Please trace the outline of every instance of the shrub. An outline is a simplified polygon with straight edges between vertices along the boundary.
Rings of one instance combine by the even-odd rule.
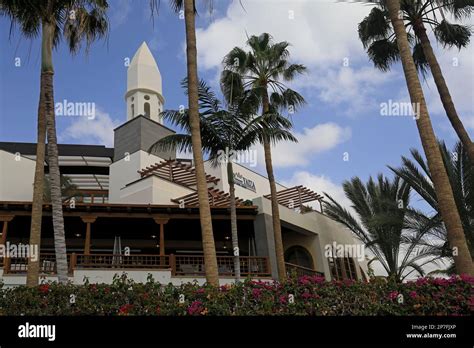
[[[112,284],[61,285],[57,283],[46,283],[33,288],[24,287],[8,288],[0,287],[0,315],[132,315],[195,316],[210,315],[219,316],[238,315],[329,315],[469,315],[473,305],[472,291],[474,278],[465,276],[454,276],[448,279],[436,278],[422,278],[408,283],[336,281],[328,282],[319,277],[305,276],[298,278],[290,278],[284,285],[277,282],[246,280],[240,284],[215,287],[206,285],[200,286],[196,283],[188,283],[178,286],[158,284],[150,275],[146,283],[135,283],[124,275],[115,278]]]

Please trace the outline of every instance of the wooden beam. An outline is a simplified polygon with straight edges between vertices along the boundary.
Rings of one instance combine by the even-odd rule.
[[[91,224],[95,222],[97,217],[95,216],[81,216],[82,221],[86,223],[86,233],[84,245],[84,254],[86,255],[90,255],[91,243]]]
[[[8,222],[10,221],[3,221],[2,235],[0,241],[0,245],[5,245],[7,236],[8,228]]]

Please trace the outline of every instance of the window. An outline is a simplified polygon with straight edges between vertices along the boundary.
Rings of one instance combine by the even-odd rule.
[[[303,247],[299,246],[293,246],[288,249],[285,254],[285,258],[286,262],[296,265],[308,268],[313,269],[313,260],[310,253]]]
[[[347,279],[358,280],[355,263],[353,259],[349,257],[339,258],[331,256],[328,259],[329,265],[333,279],[340,280]]]
[[[144,109],[145,115],[146,117],[150,117],[150,103],[146,102],[144,104]]]
[[[132,102],[131,107],[131,113],[132,119],[135,115],[135,112],[134,105]]]
[[[329,265],[331,272],[332,278],[338,280],[342,280],[343,278],[343,271],[341,263],[341,259],[331,257],[328,257]]]
[[[357,275],[355,265],[353,258],[348,257],[344,257],[344,262],[346,277],[347,278],[354,280],[357,280]]]

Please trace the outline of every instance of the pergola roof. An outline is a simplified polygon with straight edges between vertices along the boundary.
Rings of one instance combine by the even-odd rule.
[[[192,186],[196,185],[196,177],[195,168],[188,164],[185,164],[177,160],[164,160],[146,168],[138,171],[142,178],[147,176],[154,175],[167,180],[186,186]],[[212,183],[216,184],[220,179],[210,175],[206,174],[206,179],[207,183]]]
[[[305,203],[317,200],[321,202],[324,197],[301,185],[285,189],[277,192],[277,197],[278,203],[291,209],[301,207]],[[270,199],[272,194],[269,194],[263,197]]]
[[[224,192],[217,189],[208,188],[208,194],[209,202],[212,207],[216,207],[229,206],[230,204],[230,195]],[[183,202],[185,206],[198,206],[199,204],[197,191],[193,192],[193,193],[177,198],[170,200],[175,203],[179,203]],[[236,206],[242,206],[243,200],[236,197]]]

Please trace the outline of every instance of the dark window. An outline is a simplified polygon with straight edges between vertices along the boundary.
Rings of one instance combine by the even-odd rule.
[[[348,279],[357,280],[356,266],[353,258],[347,257],[334,257],[331,251],[331,255],[328,258],[329,266],[331,273],[333,279],[338,280]]]
[[[150,103],[146,102],[144,104],[144,109],[145,115],[146,117],[150,117]]]
[[[304,248],[300,246],[293,246],[288,249],[285,254],[285,258],[286,262],[300,266],[308,268],[313,269],[313,260],[310,253]]]

